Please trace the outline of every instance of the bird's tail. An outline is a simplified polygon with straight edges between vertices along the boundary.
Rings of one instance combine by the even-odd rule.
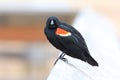
[[[87,58],[87,61],[90,65],[95,66],[99,66],[97,62],[90,56]]]

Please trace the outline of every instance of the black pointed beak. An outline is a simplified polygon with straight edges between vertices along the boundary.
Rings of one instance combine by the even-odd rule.
[[[60,23],[60,22],[57,17],[53,16],[50,16],[47,21],[46,25],[50,28],[57,28]]]
[[[54,25],[55,23],[53,19],[50,21],[50,25]]]

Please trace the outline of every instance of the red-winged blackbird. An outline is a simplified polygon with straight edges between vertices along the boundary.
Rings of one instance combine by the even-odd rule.
[[[66,54],[74,58],[81,59],[81,60],[86,62],[93,66],[98,66],[98,64],[91,56],[86,45],[84,38],[82,36],[76,29],[69,25],[60,21],[59,19],[54,16],[50,16],[52,17],[49,17],[46,23],[46,26],[44,30],[46,36],[50,43],[55,47],[63,52],[63,53],[65,53],[60,56],[61,58],[65,56],[63,55]]]

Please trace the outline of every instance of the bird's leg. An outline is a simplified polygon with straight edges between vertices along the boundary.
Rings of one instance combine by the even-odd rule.
[[[59,58],[60,59],[64,61],[64,62],[68,62],[66,58],[64,58],[65,54],[66,53],[62,53]]]
[[[62,51],[62,55],[61,53],[60,55],[57,59],[54,64],[55,65],[59,59],[63,60],[63,61],[67,62],[69,61],[65,58],[64,57],[65,55]]]

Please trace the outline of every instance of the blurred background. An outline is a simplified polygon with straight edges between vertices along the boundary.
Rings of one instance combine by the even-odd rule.
[[[0,0],[0,80],[46,80],[46,79],[49,74],[58,55],[59,51],[54,48],[46,39],[43,31],[46,23],[47,18],[52,15],[57,16],[62,20],[72,25],[76,17],[80,10],[84,9],[85,7],[89,7],[89,6],[96,11],[106,16],[111,19],[115,26],[116,33],[120,40],[120,1],[118,0]]]

